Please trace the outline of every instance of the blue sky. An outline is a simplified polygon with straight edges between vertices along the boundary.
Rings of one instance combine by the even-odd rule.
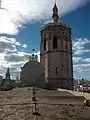
[[[0,12],[0,17],[3,19],[0,19],[0,29],[1,27],[0,34],[0,74],[4,76],[6,71],[6,67],[10,67],[11,73],[12,78],[16,78],[14,77],[19,73],[20,69],[21,66],[27,62],[30,55],[31,55],[33,47],[35,50],[35,54],[39,55],[40,39],[40,30],[41,26],[51,21],[52,12],[52,8],[54,4],[54,0],[45,0],[47,1],[42,0],[38,0],[38,2],[35,0],[31,1],[27,0],[19,0],[14,3],[13,0],[9,0],[9,3],[5,0],[3,0],[2,4],[2,8],[5,10],[1,9]],[[89,76],[90,70],[90,20],[90,0],[69,0],[67,3],[67,0],[57,0],[57,4],[59,11],[59,16],[60,16],[59,20],[63,23],[67,24],[72,28],[72,32],[73,52],[73,58],[74,78],[80,79],[83,77],[90,80],[90,74]],[[49,4],[48,9],[46,6]],[[12,8],[11,6],[10,4],[12,4]],[[17,6],[16,8],[13,6]]]

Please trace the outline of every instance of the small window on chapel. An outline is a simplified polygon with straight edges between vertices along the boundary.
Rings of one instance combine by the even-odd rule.
[[[53,49],[57,49],[57,37],[55,35],[53,38]]]
[[[46,50],[46,39],[44,39],[44,50]]]

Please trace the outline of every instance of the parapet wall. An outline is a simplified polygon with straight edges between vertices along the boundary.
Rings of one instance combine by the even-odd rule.
[[[89,99],[90,101],[90,93],[80,92],[70,90],[60,89],[58,87],[58,91],[66,91],[74,95],[75,96],[84,96],[86,98],[84,99]]]

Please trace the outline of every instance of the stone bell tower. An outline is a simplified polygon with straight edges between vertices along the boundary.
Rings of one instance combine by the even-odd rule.
[[[10,80],[10,70],[11,69],[7,68],[6,79],[6,80]]]
[[[72,55],[72,49],[71,32],[71,28],[66,25],[59,22],[58,9],[56,3],[55,4],[53,8],[53,13],[52,15],[53,23],[50,23],[41,28],[41,36],[40,53],[40,62],[44,65],[45,73],[45,81],[47,86],[50,87],[55,87],[69,89],[73,89],[73,72]]]

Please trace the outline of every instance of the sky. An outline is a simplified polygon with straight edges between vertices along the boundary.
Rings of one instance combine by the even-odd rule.
[[[38,55],[38,59],[39,61],[40,45],[40,30],[42,26],[52,21],[52,9],[54,5],[55,1],[55,0],[2,0],[1,2],[0,17],[0,74],[4,77],[7,70],[7,67],[10,67],[11,78],[15,79],[15,75],[19,75],[20,69],[29,59],[29,57],[32,53],[32,49],[35,49],[35,54]],[[59,21],[65,24],[68,24],[72,29],[72,40],[73,48],[72,46],[73,52],[73,72],[74,78],[78,79],[82,79],[82,77],[85,79],[90,80],[90,0],[56,0],[57,6],[58,6],[59,14]]]

